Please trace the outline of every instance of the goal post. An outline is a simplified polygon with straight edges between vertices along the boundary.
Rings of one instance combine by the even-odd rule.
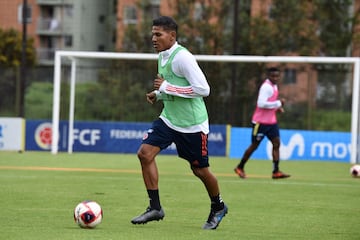
[[[322,57],[300,56],[254,56],[232,55],[194,55],[198,61],[213,62],[233,62],[254,63],[258,62],[265,63],[298,63],[321,64],[351,64],[353,67],[352,73],[353,79],[351,116],[351,130],[350,162],[354,164],[360,161],[359,151],[360,147],[359,124],[359,104],[360,98],[359,94],[360,88],[360,58],[354,57]],[[57,154],[58,150],[59,129],[61,81],[61,67],[64,59],[70,60],[71,64],[70,91],[69,124],[68,153],[72,153],[73,136],[74,112],[76,73],[77,60],[82,59],[95,59],[150,60],[157,60],[158,54],[144,53],[93,52],[79,51],[56,51],[55,56],[54,71],[52,128],[57,130],[52,131],[51,154]]]

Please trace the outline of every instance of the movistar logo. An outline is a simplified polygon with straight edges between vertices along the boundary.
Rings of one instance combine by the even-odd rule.
[[[282,142],[281,141],[280,150],[280,158],[284,160],[290,159],[292,156],[295,150],[297,150],[297,156],[304,156],[305,148],[305,141],[302,135],[298,133],[292,135],[287,145]],[[272,145],[270,141],[268,141],[266,147],[267,155],[269,159],[272,159]]]

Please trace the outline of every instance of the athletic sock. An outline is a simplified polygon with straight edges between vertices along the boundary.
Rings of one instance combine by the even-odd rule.
[[[147,190],[149,198],[150,206],[151,210],[152,209],[160,210],[161,208],[159,196],[159,192],[157,188],[156,190]]]
[[[224,208],[224,203],[219,193],[218,195],[217,195],[213,197],[211,197],[211,209],[216,210],[214,211],[218,211]]]
[[[248,162],[242,159],[238,165],[237,168],[242,169],[244,169],[245,163]]]
[[[273,161],[273,173],[275,173],[279,171],[279,161]]]

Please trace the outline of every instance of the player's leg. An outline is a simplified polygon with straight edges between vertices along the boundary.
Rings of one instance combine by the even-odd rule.
[[[156,155],[160,152],[160,148],[156,146],[154,146],[147,144],[141,144],[141,145],[137,153],[138,158],[140,161],[142,172],[143,177],[146,188],[147,189],[157,189],[158,187],[158,171],[155,159]]]
[[[179,133],[176,138],[175,143],[177,147],[179,156],[185,159],[189,162],[194,175],[198,177],[203,183],[206,189],[210,199],[211,204],[210,206],[211,210],[203,229],[216,229],[220,223],[222,219],[227,213],[228,210],[221,197],[218,183],[217,179],[214,174],[210,171],[209,166],[208,158],[207,141],[207,135],[202,133],[198,133],[184,134]]]
[[[210,209],[210,213],[207,220],[203,226],[203,229],[210,230],[216,229],[228,211],[228,209],[226,205],[223,201],[220,194],[218,182],[215,176],[209,169],[209,167],[201,168],[196,167],[192,167],[194,175],[198,177],[203,183],[207,191],[210,198],[211,204]]]
[[[260,143],[261,142],[256,140],[254,141],[250,144],[250,145],[245,151],[240,162],[239,167],[244,168],[245,166],[245,165],[253,153],[258,147]]]
[[[279,167],[280,161],[280,146],[281,142],[280,139],[279,128],[277,124],[275,124],[270,126],[267,132],[267,136],[271,142],[272,144],[272,148],[273,166],[272,177],[273,179],[286,178],[290,177],[291,176],[280,171]]]
[[[142,170],[142,175],[149,199],[149,205],[144,213],[132,219],[131,222],[134,224],[143,224],[155,220],[160,220],[164,218],[164,212],[161,206],[160,201],[158,185],[158,171],[155,159],[156,155],[163,149],[170,145],[172,141],[171,138],[172,135],[170,129],[160,120],[154,121],[154,122],[152,127],[144,137],[143,141],[139,149],[137,154],[140,161],[141,166]]]
[[[273,173],[279,171],[279,167],[280,153],[280,139],[279,137],[275,137],[270,140],[272,144],[272,149],[273,167]]]
[[[209,170],[209,167],[200,168],[198,167],[194,167],[192,166],[191,168],[195,176],[197,176],[203,183],[207,191],[209,196],[211,199],[212,208],[219,210],[223,208],[224,204],[220,196],[220,192],[218,183],[217,179],[213,173]]]
[[[160,147],[154,146],[147,144],[142,144],[139,149],[137,154],[140,161],[144,183],[149,195],[150,203],[150,208],[159,210],[161,209],[158,191],[158,181],[159,177],[158,175],[158,171],[155,159],[156,155],[160,152]]]
[[[246,178],[246,175],[244,170],[245,166],[245,165],[253,153],[258,147],[264,137],[264,135],[262,131],[262,125],[260,124],[253,124],[252,127],[251,143],[248,148],[244,152],[240,162],[234,169],[235,173],[241,178]]]

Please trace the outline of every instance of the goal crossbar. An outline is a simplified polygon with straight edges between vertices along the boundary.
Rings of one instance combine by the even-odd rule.
[[[53,129],[52,134],[51,153],[56,154],[58,151],[59,128],[61,79],[61,67],[62,59],[66,58],[71,61],[70,98],[69,121],[68,152],[72,153],[73,137],[74,111],[76,71],[76,64],[78,59],[117,59],[140,60],[155,60],[158,58],[158,54],[144,53],[129,53],[107,52],[68,51],[64,51],[60,50],[55,52],[54,73],[53,104],[52,127]],[[195,58],[199,61],[215,62],[219,61],[226,62],[262,62],[267,63],[271,62],[282,63],[304,63],[343,64],[353,64],[353,70],[352,109],[351,126],[351,163],[356,163],[359,156],[357,156],[357,150],[359,138],[358,133],[359,110],[360,70],[360,58],[354,57],[325,57],[303,56],[260,56],[228,55],[195,55]]]

